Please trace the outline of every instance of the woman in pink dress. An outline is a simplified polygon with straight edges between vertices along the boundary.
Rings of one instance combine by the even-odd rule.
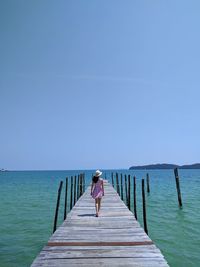
[[[102,173],[101,171],[97,170],[95,174],[92,179],[91,191],[91,195],[93,199],[95,199],[96,216],[97,218],[99,215],[99,213],[101,205],[101,199],[104,195],[104,192],[103,179],[100,178],[100,177]]]

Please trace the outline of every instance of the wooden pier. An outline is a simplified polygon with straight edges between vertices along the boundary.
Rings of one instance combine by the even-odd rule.
[[[99,217],[95,217],[95,212],[94,201],[90,195],[90,186],[86,191],[79,199],[74,207],[68,214],[66,219],[60,227],[56,230],[38,256],[30,267],[44,267],[85,266],[119,266],[123,267],[127,266],[140,267],[165,267],[169,266],[160,251],[143,230],[135,218],[132,212],[130,212],[115,190],[107,181],[104,181],[105,195],[102,200],[102,205]]]

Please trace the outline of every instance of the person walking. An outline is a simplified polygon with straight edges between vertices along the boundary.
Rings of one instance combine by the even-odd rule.
[[[93,199],[95,199],[96,216],[97,217],[99,216],[99,212],[101,207],[101,200],[104,195],[104,190],[103,179],[101,178],[102,172],[100,170],[96,170],[95,174],[92,179],[91,190],[91,195]]]

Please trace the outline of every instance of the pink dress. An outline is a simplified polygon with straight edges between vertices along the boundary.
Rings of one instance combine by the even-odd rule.
[[[98,182],[94,184],[94,188],[92,194],[92,198],[96,199],[97,198],[102,198],[103,194],[104,194],[102,186],[103,186],[103,181],[104,180],[100,179],[97,181]]]

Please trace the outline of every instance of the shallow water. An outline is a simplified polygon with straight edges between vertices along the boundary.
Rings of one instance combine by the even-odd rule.
[[[33,260],[48,240],[52,232],[57,193],[60,180],[65,180],[65,177],[77,174],[83,171],[21,171],[19,172],[0,172],[0,179],[0,267],[21,267],[30,266]],[[149,236],[161,250],[171,267],[200,267],[200,170],[180,170],[179,172],[183,205],[183,209],[179,209],[178,205],[174,175],[172,170],[155,170],[153,171],[148,171],[150,176],[150,194],[146,195],[147,207],[147,213]],[[146,177],[146,171],[133,171],[117,170],[118,173],[130,174],[137,176],[137,202],[138,219],[142,226],[142,219],[141,186],[141,178]],[[63,219],[63,210],[64,194],[62,194],[59,218],[59,225]],[[91,177],[92,171],[84,171],[86,176],[86,183],[89,184]],[[111,171],[105,170],[106,176],[110,180]]]

